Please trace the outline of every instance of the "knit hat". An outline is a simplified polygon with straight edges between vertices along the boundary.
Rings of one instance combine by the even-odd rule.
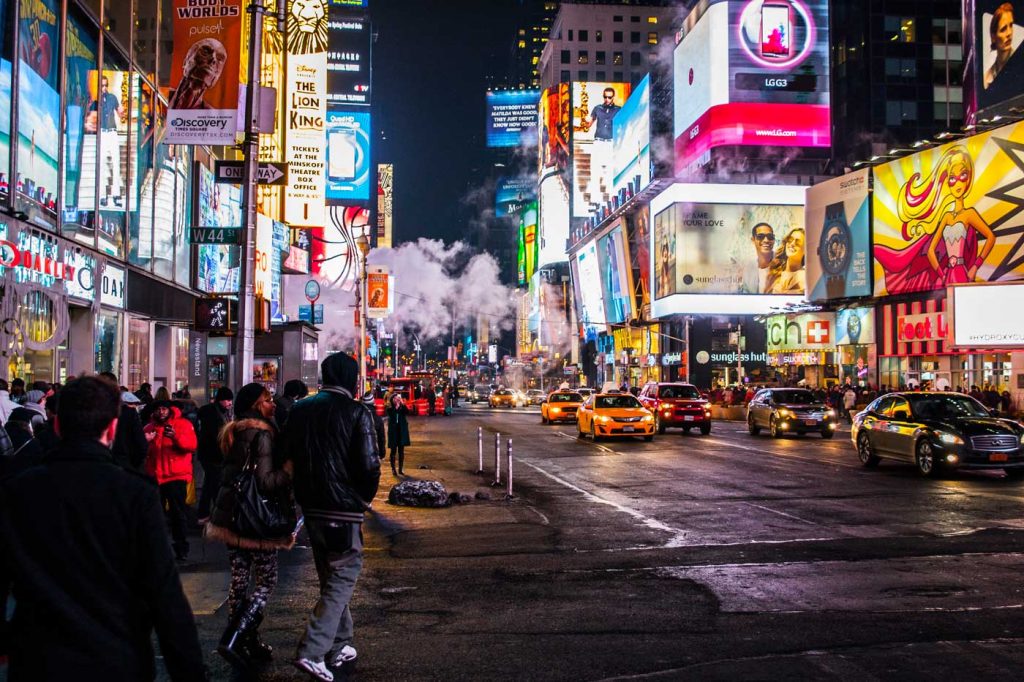
[[[221,386],[217,391],[214,398],[215,401],[230,400],[234,400],[235,396],[231,389],[225,386]]]
[[[368,391],[361,396],[360,400],[365,404],[372,407],[375,405],[375,396],[373,390]]]
[[[267,389],[261,384],[253,382],[242,387],[237,393],[234,400],[234,412],[237,417],[254,411],[255,404]]]
[[[37,389],[29,390],[25,395],[26,399],[26,403],[41,403],[41,402],[45,396],[45,392]]]
[[[121,395],[121,401],[126,404],[140,404],[141,400],[134,394],[128,391],[123,391]]]

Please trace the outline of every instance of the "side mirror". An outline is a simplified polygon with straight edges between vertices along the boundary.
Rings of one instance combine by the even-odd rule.
[[[895,421],[909,421],[910,415],[908,411],[904,410],[898,410],[893,413],[892,418]]]

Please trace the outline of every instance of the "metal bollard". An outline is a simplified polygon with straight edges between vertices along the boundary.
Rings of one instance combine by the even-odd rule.
[[[501,462],[500,458],[501,454],[500,432],[495,434],[495,477],[493,485],[500,485],[501,481]]]
[[[506,499],[510,499],[513,498],[513,478],[512,455],[512,438],[507,439],[506,452],[507,476],[506,495]]]
[[[478,427],[478,470],[475,472],[478,474],[483,474],[483,437],[482,433],[483,431],[482,427]]]

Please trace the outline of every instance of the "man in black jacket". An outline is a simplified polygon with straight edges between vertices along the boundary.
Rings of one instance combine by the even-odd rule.
[[[223,455],[220,450],[219,435],[221,430],[232,418],[231,410],[234,397],[233,391],[226,387],[219,387],[212,402],[198,409],[198,421],[199,425],[197,455],[203,468],[204,478],[197,511],[199,523],[204,523],[209,520],[212,504],[215,500],[222,482],[223,464]]]
[[[8,679],[68,679],[153,680],[156,673],[151,637],[154,628],[168,672],[173,680],[206,680],[196,628],[172,555],[156,485],[144,478],[115,464],[109,448],[115,436],[120,405],[119,387],[97,376],[71,380],[61,393],[56,426],[61,439],[58,448],[47,455],[43,463],[0,482],[0,581],[10,580],[17,605],[12,620]]]
[[[307,629],[300,641],[294,665],[315,678],[329,682],[334,678],[329,668],[354,665],[357,650],[352,646],[353,626],[349,604],[363,561],[361,523],[378,489],[380,470],[376,431],[370,410],[354,398],[358,376],[358,363],[343,352],[326,357],[321,366],[324,389],[315,396],[298,402],[291,409],[285,432],[286,452],[292,460],[295,497],[303,509],[321,587],[319,600],[309,618]]]
[[[141,400],[134,394],[124,391],[122,397],[122,402],[118,418],[117,431],[111,450],[115,463],[132,470],[141,471],[148,449],[148,443],[143,432],[143,426],[137,410],[132,405],[141,404]],[[113,373],[105,372],[99,376],[117,385],[117,378]]]

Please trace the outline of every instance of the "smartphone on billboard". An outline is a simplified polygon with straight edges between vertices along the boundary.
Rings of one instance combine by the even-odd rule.
[[[787,58],[791,55],[792,43],[792,6],[787,2],[766,2],[762,5],[761,16],[761,55],[766,58],[775,59],[782,59]]]
[[[350,130],[330,131],[328,138],[328,176],[333,181],[352,181],[356,176],[356,159],[357,155],[355,131]]]

